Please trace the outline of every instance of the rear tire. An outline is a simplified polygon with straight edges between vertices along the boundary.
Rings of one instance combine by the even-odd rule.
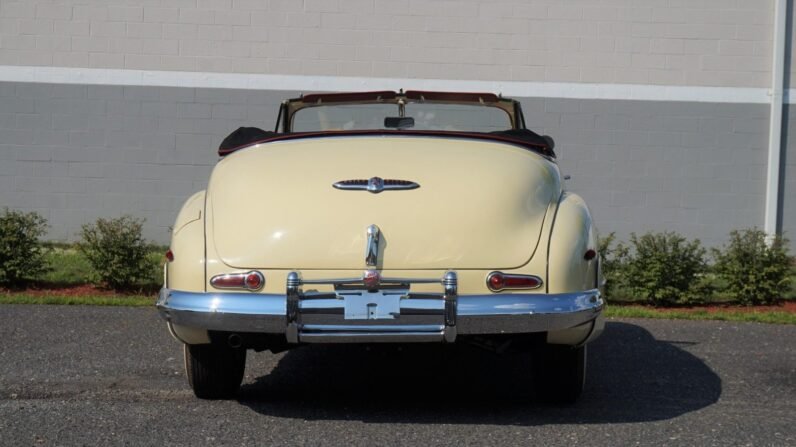
[[[586,346],[576,347],[561,345],[544,344],[535,362],[535,386],[538,397],[545,402],[559,404],[572,404],[576,402],[582,393],[585,383],[585,379],[587,356]]]
[[[184,344],[185,365],[188,381],[196,396],[203,399],[227,399],[235,397],[240,387],[244,374],[246,358],[246,350],[232,348],[225,345],[208,344],[196,345]]]

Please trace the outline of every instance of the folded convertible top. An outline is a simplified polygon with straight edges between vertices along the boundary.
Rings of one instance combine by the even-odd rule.
[[[254,127],[240,127],[227,136],[221,143],[219,147],[219,155],[225,155],[238,149],[272,137],[277,135],[277,132],[267,131]]]
[[[224,139],[219,147],[218,152],[220,156],[225,156],[235,151],[255,144],[294,139],[345,136],[385,135],[394,136],[425,136],[454,137],[498,141],[519,145],[550,157],[555,157],[555,153],[544,138],[532,131],[525,129],[515,129],[485,133],[481,132],[440,131],[432,130],[395,130],[389,129],[337,131],[279,133],[268,131],[253,127],[240,127]]]

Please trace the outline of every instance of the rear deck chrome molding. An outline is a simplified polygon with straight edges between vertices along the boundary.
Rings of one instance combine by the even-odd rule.
[[[377,194],[383,191],[400,190],[409,190],[416,189],[421,186],[417,183],[412,181],[396,179],[383,179],[379,177],[373,177],[369,179],[357,179],[343,180],[336,182],[332,185],[334,188],[342,190],[362,190]]]
[[[174,324],[210,330],[284,334],[290,343],[405,342],[454,342],[459,334],[504,334],[541,332],[571,328],[596,320],[605,305],[598,289],[579,292],[554,294],[529,293],[458,295],[455,271],[446,273],[443,280],[443,294],[414,294],[407,292],[400,298],[398,312],[391,318],[369,319],[345,319],[345,298],[335,293],[302,293],[301,288],[303,283],[298,272],[291,272],[288,276],[286,294],[187,292],[162,288],[157,304],[161,317]],[[401,278],[410,285],[413,279]],[[427,278],[416,282],[431,282]],[[339,280],[328,280],[335,284]]]

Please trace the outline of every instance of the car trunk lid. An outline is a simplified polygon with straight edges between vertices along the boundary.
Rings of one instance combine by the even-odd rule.
[[[549,205],[561,190],[557,167],[537,153],[508,144],[449,138],[393,137],[318,138],[270,143],[241,150],[220,161],[212,174],[209,187],[210,211],[209,234],[222,263],[239,268],[308,269],[357,269],[366,268],[367,229],[374,224],[380,230],[377,267],[391,269],[454,269],[481,268],[510,269],[527,263],[534,254]],[[371,193],[367,191],[334,188],[336,182],[375,178],[415,182],[419,188]]]

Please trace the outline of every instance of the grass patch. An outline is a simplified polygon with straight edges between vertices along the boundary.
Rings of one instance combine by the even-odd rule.
[[[0,304],[33,304],[56,305],[78,305],[111,306],[148,307],[155,305],[156,298],[152,296],[135,295],[123,296],[116,295],[108,296],[94,296],[90,295],[72,296],[46,295],[32,295],[21,293],[13,294],[0,294]]]
[[[46,248],[43,255],[48,268],[44,272],[32,279],[31,283],[46,287],[76,286],[96,282],[96,276],[85,256],[72,245],[58,244]],[[133,289],[152,291],[158,290],[161,285],[162,277],[162,266],[165,259],[163,254],[166,250],[159,246],[153,246],[147,254],[147,263],[150,267],[150,272],[146,281],[142,281],[133,285]]]
[[[753,322],[773,324],[796,324],[796,314],[787,311],[745,309],[741,311],[696,309],[687,310],[675,309],[657,309],[638,306],[623,306],[609,305],[605,312],[605,317],[622,318],[645,318],[699,320],[713,320],[743,322]]]
[[[74,248],[56,247],[45,252],[45,259],[49,267],[46,272],[36,279],[48,284],[71,285],[78,285],[86,283],[90,276],[91,272],[91,267],[86,258]]]

